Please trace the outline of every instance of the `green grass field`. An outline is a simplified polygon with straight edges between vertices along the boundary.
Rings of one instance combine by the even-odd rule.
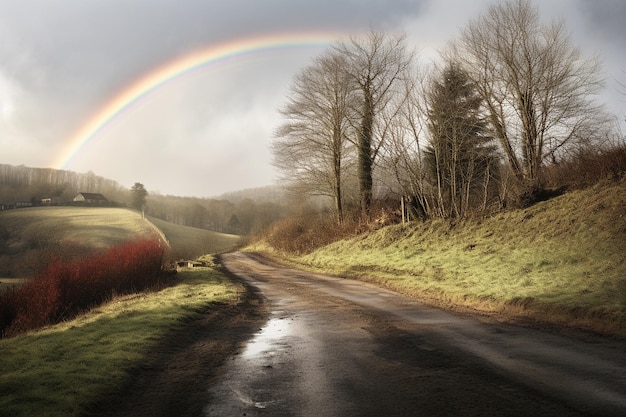
[[[369,281],[436,304],[451,307],[463,306],[494,314],[504,314],[626,335],[626,179],[619,183],[599,185],[582,191],[575,191],[523,210],[505,212],[486,219],[467,221],[455,224],[439,220],[386,227],[375,232],[335,243],[304,256],[295,257],[276,252],[266,246],[257,245],[247,249],[267,252],[298,266],[322,272]]]
[[[135,236],[147,236],[155,234],[153,229],[143,220],[138,212],[123,208],[84,207],[37,207],[12,210],[0,212],[0,224],[5,233],[10,233],[12,238],[16,240],[29,241],[52,239],[58,242],[73,241],[79,241],[87,245],[95,247],[108,247],[114,244],[127,241]],[[13,242],[13,244],[21,245],[21,242]],[[15,229],[20,233],[12,233]]]
[[[130,241],[148,237],[159,238],[160,234],[150,222],[144,220],[139,212],[124,208],[80,207],[40,207],[11,210],[0,212],[0,289],[20,281],[15,279],[31,277],[53,257],[67,258],[85,256],[94,250],[103,249]],[[239,237],[206,230],[177,225],[156,219],[150,219],[153,224],[164,233],[171,246],[169,256],[173,259],[193,259],[204,254],[221,252],[235,246],[239,241]]]
[[[234,284],[213,268],[196,268],[178,273],[178,284],[155,293],[142,293],[116,299],[76,319],[30,334],[0,340],[0,417],[39,416],[89,416],[89,407],[106,399],[108,395],[129,383],[135,370],[149,357],[153,347],[187,321],[202,314],[215,303],[237,303],[243,290],[242,286]]]
[[[232,248],[240,242],[240,237],[236,235],[225,234],[207,230],[178,225],[155,218],[148,219],[163,232],[172,247],[172,251],[170,255],[174,260],[183,259],[194,259],[199,256],[210,253],[214,254],[219,253]]]
[[[54,257],[67,258],[83,256],[95,250],[100,250],[130,241],[148,237],[159,237],[151,225],[141,218],[140,214],[135,211],[123,208],[81,207],[37,207],[11,210],[0,212],[0,276],[0,281],[7,282],[2,278],[18,278],[31,277],[44,267]]]

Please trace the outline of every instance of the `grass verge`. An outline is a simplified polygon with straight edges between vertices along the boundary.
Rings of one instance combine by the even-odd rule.
[[[626,336],[626,210],[626,179],[618,183],[600,184],[585,190],[575,191],[523,210],[505,212],[489,218],[456,223],[438,220],[386,227],[377,231],[334,243],[302,256],[288,255],[259,244],[246,249],[267,253],[297,266],[320,272],[368,281],[437,305],[458,309],[468,309],[512,319],[530,320],[617,335]]]
[[[178,329],[186,321],[196,318],[215,305],[226,303],[237,303],[243,291],[243,287],[233,283],[214,268],[196,268],[179,273],[177,285],[165,288],[155,293],[141,293],[118,298],[76,319],[32,333],[0,341],[0,416],[81,416],[89,414],[89,408],[130,383],[133,371],[139,368],[155,346]]]

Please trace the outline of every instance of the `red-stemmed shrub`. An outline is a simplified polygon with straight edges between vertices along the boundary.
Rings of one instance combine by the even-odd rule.
[[[12,335],[68,319],[111,298],[115,294],[125,294],[141,291],[158,285],[162,276],[162,265],[164,248],[160,242],[155,240],[147,240],[128,243],[120,246],[112,247],[106,251],[82,260],[66,262],[60,259],[54,259],[45,270],[32,280],[19,287],[0,293],[0,337]]]
[[[4,337],[4,334],[6,330],[14,321],[17,315],[17,299],[16,290],[13,286],[0,292],[0,338]]]

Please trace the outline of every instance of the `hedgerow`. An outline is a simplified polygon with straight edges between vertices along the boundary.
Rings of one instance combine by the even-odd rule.
[[[165,249],[158,240],[145,240],[128,243],[110,248],[106,251],[81,260],[67,262],[57,258],[35,278],[19,287],[0,293],[0,337],[13,335],[71,318],[84,311],[112,298],[114,294],[127,294],[145,290],[159,284],[163,276],[162,263]]]

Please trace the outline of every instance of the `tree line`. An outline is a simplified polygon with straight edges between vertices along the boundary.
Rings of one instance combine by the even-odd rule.
[[[599,58],[584,56],[573,44],[562,21],[545,23],[529,0],[510,0],[493,4],[484,14],[470,21],[440,54],[439,62],[431,64],[419,63],[417,54],[410,49],[405,36],[372,31],[365,35],[338,41],[295,76],[281,112],[282,120],[272,145],[274,164],[282,173],[284,182],[294,194],[330,198],[337,223],[342,223],[348,206],[363,216],[370,214],[374,197],[392,196],[405,199],[415,215],[427,217],[462,218],[478,212],[493,210],[549,186],[547,171],[580,155],[608,148],[621,138],[614,118],[597,101],[604,84]]]
[[[282,194],[275,188],[269,188],[246,190],[228,195],[223,198],[207,198],[181,197],[149,193],[140,182],[128,188],[115,181],[98,176],[92,172],[84,173],[46,168],[38,168],[0,164],[0,204],[14,206],[18,202],[25,202],[35,205],[40,205],[43,198],[51,198],[54,205],[68,204],[80,192],[102,193],[112,205],[144,209],[146,215],[151,216],[185,226],[202,228],[219,232],[244,235],[258,232],[283,216],[286,210]]]
[[[5,164],[0,164],[0,203],[28,202],[38,206],[43,198],[50,198],[60,202],[70,202],[79,192],[102,193],[111,201],[126,203],[130,198],[129,190],[115,181],[99,176],[92,172],[82,173],[65,170],[58,170],[50,168],[35,168],[22,165],[16,166]]]
[[[145,214],[177,224],[225,233],[241,235],[249,235],[259,233],[271,224],[285,216],[287,209],[282,200],[267,199],[261,200],[245,197],[232,200],[222,199],[168,196],[153,194],[148,194]]]

